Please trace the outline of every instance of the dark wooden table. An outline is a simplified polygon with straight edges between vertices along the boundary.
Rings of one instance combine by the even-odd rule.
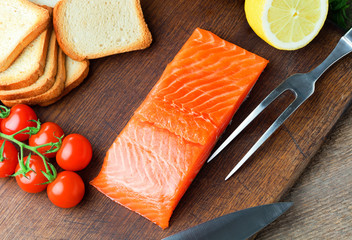
[[[352,108],[350,107],[337,123],[318,152],[290,191],[283,197],[283,201],[294,201],[294,206],[288,212],[266,228],[257,236],[257,240],[281,239],[339,239],[347,240],[352,239],[352,169],[352,153],[351,149],[352,139]]]
[[[281,51],[273,48],[257,37],[249,27],[244,16],[243,5],[244,1],[227,0],[215,1],[206,0],[184,1],[160,1],[142,0],[142,7],[153,37],[153,43],[149,49],[107,57],[91,61],[90,72],[84,83],[59,102],[47,108],[34,107],[42,121],[55,121],[68,133],[79,133],[85,135],[93,144],[94,158],[88,168],[80,172],[87,186],[86,194],[81,204],[71,209],[60,209],[51,204],[44,193],[33,195],[20,190],[13,179],[0,179],[0,239],[159,239],[216,217],[245,208],[277,201],[291,188],[320,147],[325,138],[350,103],[352,83],[351,56],[347,57],[325,73],[316,86],[316,93],[294,114],[284,124],[258,151],[244,167],[232,178],[226,182],[223,180],[229,171],[292,99],[290,95],[281,98],[252,124],[213,162],[204,166],[180,202],[171,219],[171,224],[168,229],[162,230],[154,224],[108,199],[88,184],[98,173],[107,150],[160,76],[166,65],[175,55],[196,27],[200,27],[211,31],[223,38],[270,60],[269,65],[263,73],[248,98],[240,108],[224,135],[225,138],[264,97],[284,79],[296,72],[307,72],[320,63],[334,47],[344,32],[327,23],[314,41],[305,48],[295,51]],[[321,218],[329,216],[327,211]],[[297,204],[294,210],[299,211]]]

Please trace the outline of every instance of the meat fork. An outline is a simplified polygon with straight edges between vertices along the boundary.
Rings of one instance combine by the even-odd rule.
[[[217,156],[238,134],[270,104],[279,96],[287,90],[293,92],[296,98],[293,101],[281,114],[252,147],[227,176],[225,180],[229,179],[251,156],[282,124],[302,103],[312,95],[315,89],[315,83],[328,68],[340,59],[352,51],[352,27],[339,41],[337,45],[327,58],[318,66],[310,72],[303,74],[299,73],[291,76],[284,81],[265,98],[248,116],[220,146],[210,157],[207,162],[209,162]]]

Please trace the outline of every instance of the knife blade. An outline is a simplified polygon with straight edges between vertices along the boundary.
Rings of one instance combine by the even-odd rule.
[[[240,240],[247,239],[275,220],[290,208],[294,204],[291,202],[282,202],[278,203],[270,204],[250,208],[231,213],[214,219],[201,224],[163,239],[164,240]]]

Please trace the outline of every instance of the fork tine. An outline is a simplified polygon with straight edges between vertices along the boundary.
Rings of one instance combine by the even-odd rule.
[[[296,98],[282,113],[260,138],[252,147],[241,160],[232,170],[227,176],[225,179],[225,181],[229,179],[241,166],[245,163],[258,148],[273,134],[289,116],[308,98],[304,98],[300,97],[302,98]]]
[[[277,87],[259,104],[247,117],[235,130],[220,146],[210,157],[207,161],[208,164],[212,159],[213,159],[231,142],[238,134],[242,132],[243,129],[247,126],[270,104],[279,96],[285,91],[289,89],[285,83],[284,81],[282,84],[281,84]]]

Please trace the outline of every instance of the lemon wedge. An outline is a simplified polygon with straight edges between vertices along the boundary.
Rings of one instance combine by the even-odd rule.
[[[248,23],[257,35],[269,44],[276,48],[284,50],[293,50],[301,48],[305,46],[314,39],[314,37],[318,34],[326,19],[328,11],[328,0],[245,0],[245,12]]]

